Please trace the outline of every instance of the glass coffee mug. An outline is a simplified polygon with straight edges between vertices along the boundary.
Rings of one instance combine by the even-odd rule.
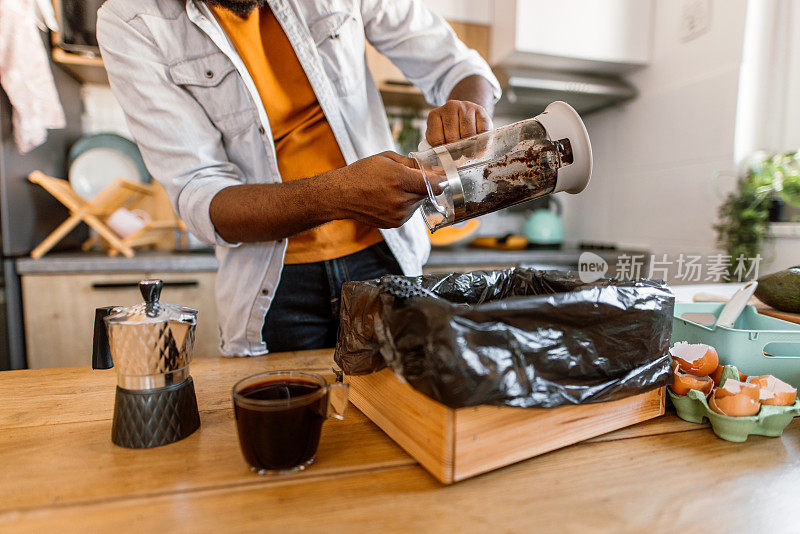
[[[348,385],[340,383],[329,384],[321,375],[294,371],[275,371],[255,375],[242,379],[233,386],[232,392],[237,429],[242,452],[252,471],[260,475],[273,474],[286,474],[302,470],[313,463],[319,442],[322,424],[328,418],[343,419],[348,403]]]

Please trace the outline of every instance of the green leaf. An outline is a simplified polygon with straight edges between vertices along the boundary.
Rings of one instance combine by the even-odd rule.
[[[763,241],[768,238],[768,219],[769,209],[773,198],[782,198],[788,205],[800,207],[800,152],[795,151],[787,153],[773,154],[762,152],[756,152],[749,157],[743,166],[744,172],[739,177],[736,190],[728,195],[717,210],[718,220],[713,227],[717,234],[717,245],[733,257],[741,255],[751,258],[760,253]],[[731,276],[734,268],[732,264],[730,271]]]

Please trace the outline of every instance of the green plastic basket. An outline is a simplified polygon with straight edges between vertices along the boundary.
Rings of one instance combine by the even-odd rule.
[[[759,375],[770,374],[796,387],[800,386],[800,325],[771,317],[758,313],[754,307],[748,305],[731,328],[719,327],[714,329],[683,317],[687,314],[711,314],[718,317],[725,303],[676,303],[673,323],[672,344],[681,341],[693,343],[703,343],[713,346],[717,350],[721,364],[735,366],[747,375]]]

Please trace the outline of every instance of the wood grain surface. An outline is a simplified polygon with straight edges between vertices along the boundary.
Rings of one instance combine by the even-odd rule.
[[[771,307],[767,306],[758,306],[757,309],[759,313],[773,317],[779,319],[786,321],[795,323],[800,325],[800,313],[794,313],[781,311]]]
[[[384,430],[405,450],[409,452],[439,480],[451,482],[453,477],[454,457],[453,429],[454,411],[400,382],[394,372],[387,368],[379,372],[361,376],[346,376],[345,380],[350,384],[350,401],[371,420]]]
[[[459,480],[541,454],[647,420],[664,415],[665,392],[663,387],[648,392],[605,403],[565,406],[554,409],[524,409],[490,406],[484,406],[455,410],[454,454],[455,458],[454,480]]]
[[[79,368],[0,372],[0,532],[311,532],[738,532],[798,532],[800,517],[800,425],[795,419],[780,439],[751,436],[746,443],[730,443],[717,438],[707,427],[679,421],[673,413],[449,486],[441,485],[359,412],[351,408],[345,421],[326,422],[316,463],[303,473],[285,477],[259,477],[249,472],[239,452],[230,402],[230,387],[239,378],[265,370],[287,368],[314,370],[330,377],[331,351],[319,351],[243,359],[199,358],[192,365],[201,412],[201,430],[181,442],[149,450],[125,450],[110,444],[110,425],[115,379],[113,372]]]
[[[400,380],[393,370],[387,368],[378,372],[361,376],[346,376],[345,380],[350,383],[350,401],[441,482],[452,483],[569,445],[663,415],[665,395],[664,387],[611,402],[561,407],[554,409],[527,409],[492,406],[451,409],[419,392],[406,382]]]

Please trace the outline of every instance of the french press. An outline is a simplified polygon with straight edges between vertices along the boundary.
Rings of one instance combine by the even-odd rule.
[[[130,448],[149,448],[167,444],[185,438],[199,428],[200,422],[193,380],[188,371],[194,346],[197,311],[187,307],[159,302],[163,284],[161,280],[144,280],[138,284],[145,303],[129,307],[111,306],[97,309],[95,317],[93,353],[93,369],[117,368],[117,384],[112,429],[112,442],[120,446]]]
[[[592,151],[587,131],[578,113],[566,103],[558,101],[552,103],[538,116],[447,144],[411,153],[423,175],[429,193],[420,206],[424,220],[431,231],[489,213],[542,196],[562,191],[574,194],[584,190],[589,180],[592,168]]]

